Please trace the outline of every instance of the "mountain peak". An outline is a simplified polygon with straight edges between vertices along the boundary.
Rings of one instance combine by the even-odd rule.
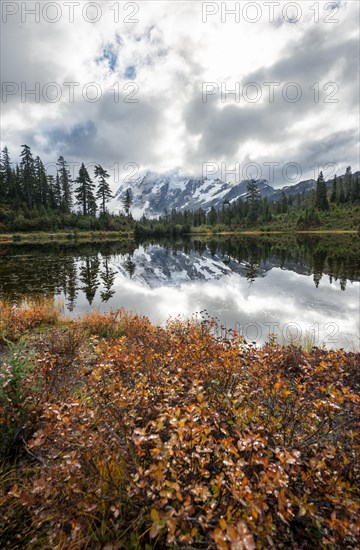
[[[152,217],[160,215],[166,210],[176,209],[180,211],[186,209],[194,210],[200,208],[208,211],[211,207],[220,208],[225,201],[232,202],[240,198],[244,199],[247,192],[247,185],[251,181],[247,179],[237,183],[225,182],[218,178],[182,176],[178,170],[160,174],[150,171],[143,172],[130,182],[121,186],[116,193],[113,205],[114,210],[118,210],[121,197],[127,188],[131,189],[133,197],[133,216],[139,218],[143,214]],[[293,196],[299,193],[305,193],[316,187],[316,182],[312,179],[302,181],[294,185],[288,185],[279,190],[272,187],[266,179],[260,179],[256,181],[261,196],[266,197],[272,201],[280,199],[283,193],[288,196]]]

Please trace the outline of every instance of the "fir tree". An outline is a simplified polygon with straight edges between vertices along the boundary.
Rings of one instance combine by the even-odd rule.
[[[55,189],[55,180],[53,175],[49,175],[47,176],[48,188],[48,195],[49,207],[52,209],[56,209]]]
[[[44,206],[48,206],[49,202],[49,189],[48,180],[45,168],[39,156],[37,156],[34,163],[34,167],[36,182],[36,203]]]
[[[100,200],[101,206],[101,212],[104,216],[106,213],[106,205],[113,197],[109,184],[106,180],[110,177],[106,170],[103,169],[101,165],[96,165],[94,173],[99,182],[98,187],[96,194],[96,198]]]
[[[136,264],[133,262],[131,254],[128,254],[127,258],[124,264],[124,267],[127,272],[129,275],[130,279],[132,278],[135,272],[136,268]]]
[[[130,209],[133,201],[131,191],[130,189],[127,189],[123,197],[122,202],[123,207],[126,215],[129,217],[130,215]]]
[[[33,208],[35,188],[34,160],[29,145],[22,145],[23,149],[20,154],[22,159],[20,163],[20,168],[21,184],[23,192],[26,202],[28,208],[31,209]]]
[[[327,193],[326,184],[322,173],[321,171],[317,180],[316,190],[315,203],[316,208],[320,210],[327,210],[329,209],[329,205],[327,197]]]
[[[54,196],[55,200],[56,208],[59,209],[61,208],[62,200],[62,195],[61,188],[60,177],[58,173],[56,175],[54,190]]]
[[[346,167],[346,172],[344,176],[344,188],[345,202],[349,202],[351,198],[352,177],[352,173],[351,166]]]
[[[93,193],[94,185],[83,162],[80,168],[78,178],[75,180],[78,185],[75,191],[75,195],[78,203],[82,209],[82,214],[85,216],[92,212],[96,211],[96,203],[95,198]]]
[[[251,222],[255,222],[258,218],[261,201],[259,190],[255,180],[250,180],[247,185],[247,189],[246,200],[248,204],[249,208],[248,213],[248,218]]]
[[[330,201],[331,203],[335,203],[337,200],[338,189],[337,188],[337,177],[335,174],[332,186],[332,188],[330,196]]]
[[[81,288],[85,294],[89,304],[91,305],[95,296],[97,289],[100,285],[99,278],[99,274],[100,262],[98,258],[86,257],[84,265],[80,269],[79,279],[84,284]]]
[[[282,213],[286,213],[288,210],[288,201],[286,196],[284,192],[282,190],[281,207],[281,211]]]
[[[360,187],[359,176],[357,175],[355,179],[353,177],[353,182],[351,198],[352,202],[359,201],[360,199]]]
[[[0,197],[4,198],[13,197],[16,195],[15,190],[15,177],[14,173],[12,169],[11,162],[7,146],[3,147],[0,165]]]
[[[100,273],[100,277],[103,284],[103,289],[100,293],[101,298],[103,302],[107,302],[116,292],[112,288],[114,284],[116,276],[116,272],[109,267],[109,257],[104,257],[103,264],[104,270]]]
[[[268,222],[271,221],[272,217],[271,210],[267,199],[265,198],[264,197],[263,208],[263,213],[262,218],[264,222]]]
[[[214,207],[215,206],[212,206],[208,215],[208,221],[209,225],[215,225],[217,221],[217,213]]]
[[[57,163],[57,167],[59,176],[59,180],[61,192],[61,202],[60,206],[61,210],[65,213],[70,213],[72,205],[71,186],[71,180],[69,170],[66,162],[63,156],[59,156]]]
[[[97,206],[95,196],[92,192],[89,196],[88,201],[88,215],[93,216],[91,217],[96,217]]]
[[[337,201],[340,205],[341,204],[346,202],[345,192],[344,194],[343,178],[340,177],[339,179],[338,188],[338,192]]]

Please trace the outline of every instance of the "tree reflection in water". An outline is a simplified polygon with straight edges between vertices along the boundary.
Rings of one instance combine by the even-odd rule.
[[[224,272],[234,271],[245,277],[253,285],[258,278],[274,267],[312,276],[315,286],[319,287],[324,276],[328,277],[330,283],[337,280],[341,289],[345,292],[347,281],[360,281],[360,237],[355,235],[329,235],[325,236],[311,235],[249,236],[184,240],[175,242],[170,240],[134,242],[81,244],[52,244],[39,246],[19,245],[3,246],[0,251],[0,297],[18,304],[22,299],[34,296],[52,297],[63,294],[68,311],[75,309],[80,290],[83,292],[88,303],[92,304],[99,289],[99,297],[102,302],[108,302],[115,294],[114,288],[117,272],[116,265],[122,266],[123,274],[131,278],[136,277],[137,257],[134,253],[141,243],[145,251],[153,249],[152,245],[156,245],[157,250],[161,249],[169,270],[180,253],[190,255],[192,259],[212,258],[224,266]]]
[[[100,274],[100,278],[103,284],[103,289],[100,293],[100,295],[102,302],[108,302],[115,293],[115,290],[112,290],[115,280],[116,275],[116,271],[109,267],[109,262],[112,256],[104,256],[103,259],[103,269]]]

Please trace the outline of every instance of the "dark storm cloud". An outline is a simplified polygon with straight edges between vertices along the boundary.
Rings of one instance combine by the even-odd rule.
[[[84,123],[76,124],[69,128],[56,128],[44,131],[42,136],[46,138],[47,144],[44,149],[47,154],[51,153],[55,151],[59,154],[68,155],[69,153],[80,157],[81,158],[87,157],[89,148],[97,139],[97,127],[93,121],[90,120]]]
[[[319,140],[305,141],[298,150],[298,158],[303,159],[304,166],[306,161],[309,167],[316,162],[323,166],[328,162],[344,162],[351,162],[351,159],[354,162],[358,161],[356,153],[358,141],[358,133],[356,129],[350,129],[346,131],[335,132]]]
[[[331,178],[335,173],[339,174],[344,173],[346,165],[350,165],[357,170],[358,166],[358,137],[356,128],[345,131],[334,132],[321,139],[313,139],[305,140],[292,150],[284,145],[282,153],[276,156],[262,156],[258,158],[248,158],[242,159],[242,166],[255,162],[261,169],[259,176],[269,180],[270,184],[277,188],[306,179],[316,179],[319,170],[323,171],[325,179]],[[268,163],[278,163],[270,168]]]
[[[72,126],[66,124],[49,128],[49,121],[46,121],[43,128],[38,128],[34,136],[28,135],[29,142],[35,144],[46,140],[46,154],[63,154],[69,158],[80,159],[86,161],[108,163],[118,163],[135,162],[139,164],[150,163],[156,155],[156,147],[160,134],[160,129],[162,124],[161,103],[150,98],[139,99],[139,103],[128,104],[123,102],[115,103],[113,94],[108,93],[96,105],[92,105],[91,119],[85,118],[89,113],[88,104],[79,104],[67,105],[63,120],[71,120],[71,113],[76,112],[78,118],[83,118],[83,122],[78,122]]]

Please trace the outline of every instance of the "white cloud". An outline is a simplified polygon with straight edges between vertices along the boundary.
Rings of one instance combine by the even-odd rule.
[[[319,23],[314,22],[315,13],[309,9],[310,3],[298,3],[303,15],[295,25],[280,18],[286,2],[275,8],[275,23],[269,23],[269,8],[258,2],[263,15],[257,23],[245,22],[242,2],[211,3],[218,12],[202,23],[203,2],[135,1],[124,11],[124,2],[100,2],[101,16],[97,23],[89,23],[83,18],[84,3],[74,8],[74,23],[69,23],[69,9],[64,2],[55,2],[63,17],[56,23],[48,23],[43,17],[54,17],[54,12],[41,13],[38,24],[29,13],[21,22],[21,6],[31,7],[36,2],[18,2],[19,13],[2,18],[2,81],[32,89],[38,81],[42,93],[47,83],[56,82],[63,96],[59,102],[36,101],[30,96],[22,103],[20,91],[2,103],[2,145],[7,144],[14,158],[25,139],[46,162],[53,161],[60,152],[71,161],[96,161],[108,166],[116,163],[137,162],[140,168],[159,172],[179,168],[184,172],[200,175],[203,162],[227,162],[230,168],[237,162],[244,163],[250,158],[257,161],[298,162],[303,168],[303,177],[312,177],[309,168],[314,156],[319,155],[318,162],[357,163],[357,147],[354,114],[358,108],[356,49],[358,40],[357,17],[360,8],[358,2],[341,2],[338,13],[325,11],[326,2],[319,2]],[[237,105],[229,95],[223,104],[219,93],[204,104],[201,93],[202,82],[226,83],[227,89],[233,89],[238,81],[241,87],[252,80],[262,87],[263,101],[249,104],[242,97]],[[284,102],[279,91],[289,81],[299,82],[303,95],[298,103]],[[96,82],[103,93],[99,103],[91,103],[82,97],[81,91],[88,82]],[[121,90],[121,99],[132,90],[139,103],[114,102],[114,82]],[[235,4],[240,4],[240,23],[229,15],[221,22],[222,4],[229,9]],[[328,81],[336,82],[340,90],[334,94],[339,103],[323,103],[333,88],[322,89]],[[130,67],[135,68],[137,89],[123,90]],[[281,82],[275,91],[275,103],[270,103],[263,82]],[[65,82],[78,82],[73,103],[69,103],[69,89]],[[313,91],[308,87],[319,81],[320,101],[315,104]],[[336,148],[337,141],[346,132],[348,137],[345,147]],[[114,57],[112,68],[103,53],[110,48]],[[96,12],[89,7],[84,13],[87,18],[95,18]],[[324,17],[340,19],[338,23],[324,22]],[[137,24],[124,22],[125,17],[138,20]],[[290,9],[287,16],[297,15]],[[309,144],[316,145],[310,152]]]
[[[95,310],[106,311],[121,305],[126,309],[148,317],[155,323],[164,323],[172,316],[181,316],[187,319],[205,309],[212,318],[217,317],[228,328],[235,328],[249,340],[255,339],[259,344],[268,341],[270,332],[276,333],[280,338],[290,338],[291,334],[305,337],[311,334],[317,346],[324,343],[331,347],[351,347],[358,344],[356,338],[359,332],[359,316],[350,313],[359,299],[359,282],[348,284],[345,293],[341,292],[339,282],[330,283],[325,273],[317,289],[311,276],[273,267],[264,277],[257,277],[254,284],[250,285],[246,278],[236,273],[221,275],[218,279],[198,280],[181,280],[181,274],[172,272],[170,280],[160,271],[155,286],[151,287],[141,275],[141,269],[137,264],[134,279],[129,279],[119,267],[122,261],[112,262],[111,267],[117,271],[114,287],[116,294],[108,303],[101,302],[98,290],[91,307]],[[75,315],[90,310],[84,294],[79,293]],[[339,293],[341,293],[341,305],[339,305]]]

